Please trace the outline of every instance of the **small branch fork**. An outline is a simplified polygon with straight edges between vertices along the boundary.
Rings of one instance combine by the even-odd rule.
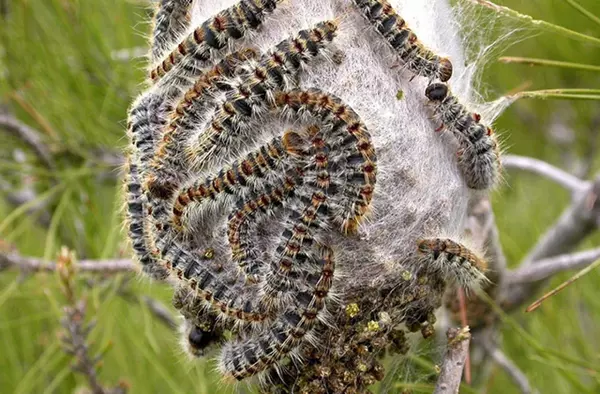
[[[583,180],[541,160],[511,155],[503,157],[504,168],[508,169],[528,171],[548,179],[568,190],[571,195],[571,203],[556,221],[538,241],[516,269],[508,270],[498,235],[498,231],[489,199],[485,196],[475,195],[469,207],[469,217],[466,224],[466,229],[475,245],[486,250],[486,257],[489,266],[488,275],[490,283],[483,291],[507,312],[521,308],[553,275],[569,270],[576,270],[588,267],[600,258],[600,248],[579,252],[573,252],[579,244],[600,226],[600,175],[591,181]],[[525,375],[501,352],[499,346],[489,338],[497,337],[499,320],[493,311],[486,307],[487,303],[476,296],[469,298],[467,310],[469,324],[477,331],[478,340],[473,342],[473,352],[485,355],[476,368],[477,373],[485,374],[490,371],[490,363],[495,363],[505,370],[523,393],[531,393],[532,389]],[[458,321],[458,317],[454,315],[454,321]]]
[[[447,350],[441,366],[441,371],[433,394],[458,394],[461,379],[467,356],[469,352],[469,345],[471,337],[468,326],[460,329],[454,328],[450,328],[447,333],[448,343]]]
[[[583,268],[592,263],[598,258],[599,249],[576,253],[571,253],[581,242],[595,231],[600,225],[600,175],[591,181],[582,180],[567,173],[547,163],[534,159],[508,155],[503,162],[508,168],[523,169],[542,175],[571,191],[572,201],[557,220],[538,241],[517,269],[506,274],[506,282],[498,299],[499,304],[508,312],[521,306],[544,285],[547,279],[556,274],[568,270]]]

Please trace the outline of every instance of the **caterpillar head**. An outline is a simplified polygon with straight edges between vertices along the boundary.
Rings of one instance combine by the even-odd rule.
[[[449,92],[448,85],[441,83],[434,83],[429,85],[426,89],[425,94],[428,99],[432,101],[440,101],[444,100],[447,96]]]

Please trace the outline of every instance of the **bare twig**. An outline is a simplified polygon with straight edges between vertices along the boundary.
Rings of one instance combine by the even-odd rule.
[[[95,356],[90,356],[90,347],[88,343],[88,336],[95,325],[95,322],[85,323],[86,309],[86,301],[76,296],[76,291],[73,283],[76,270],[74,263],[75,259],[73,253],[63,248],[57,260],[56,269],[61,286],[66,298],[65,315],[61,321],[64,328],[61,338],[65,352],[73,356],[73,370],[80,373],[85,376],[91,391],[94,394],[122,394],[126,393],[127,389],[126,385],[120,384],[116,387],[112,389],[108,389],[102,386],[98,378],[97,367],[101,359],[101,355]]]
[[[529,394],[533,393],[533,391],[526,376],[502,351],[497,348],[487,349],[488,352],[493,361],[496,363],[507,373],[523,394]]]
[[[54,168],[54,164],[51,153],[47,147],[43,142],[39,132],[10,115],[6,114],[0,114],[0,128],[9,132],[16,136],[32,149],[39,159],[50,168]]]
[[[502,159],[503,167],[509,169],[518,169],[532,172],[551,180],[567,189],[573,194],[580,192],[586,189],[589,183],[578,178],[544,161],[532,158],[513,155],[505,155]]]
[[[18,268],[25,272],[51,272],[56,271],[58,267],[56,263],[52,262],[44,261],[42,259],[22,256],[17,253],[6,253],[0,252],[0,271],[11,268]],[[129,272],[135,272],[139,269],[130,259],[107,259],[105,260],[83,260],[79,261],[75,264],[75,268],[79,271],[104,274],[110,273]]]
[[[507,265],[506,258],[502,249],[499,237],[499,233],[490,201],[488,196],[481,195],[471,201],[469,208],[469,221],[466,229],[471,235],[477,247],[486,251],[485,256],[488,263],[488,271],[485,276],[498,287],[502,281],[502,275],[506,269]]]
[[[118,295],[122,297],[125,300],[132,303],[143,302],[151,313],[160,321],[168,327],[175,330],[179,326],[175,318],[171,312],[163,303],[148,296],[140,296],[132,292],[124,286],[124,288],[118,290]]]
[[[441,367],[441,371],[433,394],[445,394],[450,393],[454,394],[458,393],[465,362],[469,349],[469,345],[471,337],[468,326],[460,329],[452,328],[447,331],[448,343],[448,347]]]
[[[537,261],[535,264],[519,268],[506,274],[507,284],[527,283],[547,279],[558,273],[569,270],[581,269],[589,265],[600,258],[600,248],[594,249],[582,252],[562,255]]]
[[[468,327],[468,320],[467,313],[466,298],[464,290],[465,289],[459,288],[458,293],[460,305],[460,315],[461,323],[463,327]],[[467,384],[471,384],[472,379],[471,378],[471,371],[470,356],[468,351],[465,360],[464,377]]]

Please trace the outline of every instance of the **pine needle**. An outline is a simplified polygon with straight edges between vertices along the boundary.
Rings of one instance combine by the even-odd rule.
[[[599,266],[600,266],[600,259],[595,262],[580,271],[572,277],[551,291],[547,293],[530,305],[526,310],[526,312],[531,312],[538,308],[542,303],[542,302],[556,294],[580,278]]]

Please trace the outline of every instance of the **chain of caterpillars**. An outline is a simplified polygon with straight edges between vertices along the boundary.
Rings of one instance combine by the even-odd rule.
[[[357,113],[339,98],[318,89],[301,90],[296,87],[301,70],[324,53],[337,34],[338,21],[324,21],[279,43],[263,55],[248,47],[231,52],[232,43],[260,27],[267,15],[275,10],[280,0],[242,0],[190,30],[189,22],[190,0],[161,0],[156,14],[151,56],[150,87],[136,100],[129,112],[128,130],[131,141],[126,182],[129,238],[145,273],[160,279],[169,277],[192,294],[191,303],[201,302],[219,320],[255,327],[224,345],[219,359],[222,374],[240,380],[276,365],[304,342],[314,342],[310,332],[327,315],[326,306],[335,277],[335,253],[329,241],[332,230],[348,236],[356,233],[369,208],[376,184],[377,156],[370,135]],[[457,100],[443,83],[432,83],[425,94],[434,104],[434,113],[457,138],[461,147],[460,163],[468,186],[480,189],[490,187],[495,180],[498,155],[494,134]],[[357,8],[394,49],[409,71],[433,80],[447,81],[452,76],[452,63],[427,49],[385,0],[353,0]],[[482,280],[486,262],[460,244],[448,239],[419,240],[418,249],[432,266],[469,288]],[[206,247],[198,250],[192,236],[195,227],[204,225],[187,212],[227,212],[227,254],[220,248]],[[288,130],[240,158],[233,157],[243,146],[260,140],[264,132],[259,123],[268,115],[287,121],[302,120],[307,125],[299,130]],[[271,254],[256,247],[260,223],[275,217],[282,219],[282,231]],[[216,269],[231,261],[238,265],[241,273],[233,279]],[[189,343],[206,345],[199,327],[191,327]],[[197,177],[199,170],[208,175]]]

